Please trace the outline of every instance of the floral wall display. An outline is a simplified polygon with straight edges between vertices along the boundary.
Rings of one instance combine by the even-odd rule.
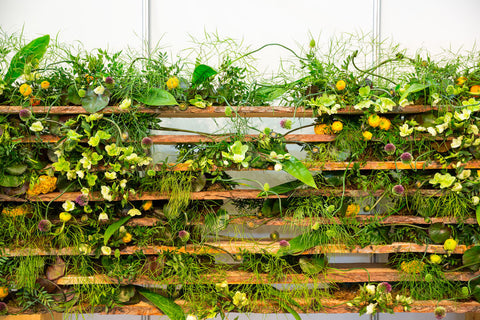
[[[328,54],[321,53],[314,39],[303,54],[276,42],[248,51],[220,52],[218,65],[207,64],[202,53],[192,61],[181,59],[173,61],[161,49],[146,56],[104,50],[76,51],[63,44],[52,43],[49,34],[30,40],[3,34],[0,48],[0,314],[58,312],[71,313],[102,312],[114,314],[165,314],[174,319],[203,319],[235,312],[289,312],[298,320],[300,313],[357,313],[430,312],[440,319],[448,312],[474,312],[480,310],[479,246],[480,192],[480,59],[477,51],[436,60],[427,55],[410,55],[397,47],[385,48],[384,59],[371,67],[363,65],[366,52],[338,42]],[[267,79],[260,77],[247,61],[266,48],[288,52],[297,58],[293,72],[279,73]],[[387,254],[388,262],[363,265],[330,263],[329,256],[342,253]],[[225,119],[225,127],[214,132],[195,125],[187,129],[161,124],[164,118],[194,119],[198,118]],[[177,159],[154,161],[154,146],[175,145]],[[289,181],[274,186],[256,172],[285,173]],[[251,118],[278,118],[278,129],[253,125]],[[266,230],[267,236],[250,237],[250,230]],[[287,289],[281,290],[271,284],[283,284]]]

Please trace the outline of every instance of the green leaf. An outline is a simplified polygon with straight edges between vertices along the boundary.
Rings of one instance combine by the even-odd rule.
[[[363,97],[364,98],[368,98],[370,95],[370,91],[371,91],[369,86],[366,86],[359,88],[359,95]]]
[[[409,85],[411,86],[407,89],[405,91],[402,95],[399,100],[400,101],[406,98],[409,94],[417,92],[423,90],[428,87],[430,86],[425,84],[413,83],[415,84]]]
[[[1,177],[0,178],[0,186],[3,187],[18,187],[24,183],[24,175],[8,175],[6,174]]]
[[[257,196],[260,197],[273,194],[283,194],[292,191],[300,186],[304,184],[303,182],[298,180],[293,180],[295,181],[290,181],[276,186],[271,188],[267,192],[263,191]]]
[[[127,216],[122,218],[110,225],[109,226],[106,230],[104,236],[104,245],[107,245],[108,241],[115,232],[125,223],[131,218],[131,216]]]
[[[192,77],[192,83],[195,87],[196,86],[204,82],[210,77],[216,75],[218,72],[209,66],[202,64],[201,64],[195,67]]]
[[[157,307],[167,316],[172,320],[185,320],[185,315],[183,311],[180,306],[170,299],[166,298],[161,295],[140,287],[141,288],[137,288],[137,291]]]
[[[288,173],[301,181],[307,185],[313,187],[313,188],[317,188],[317,187],[312,175],[306,167],[299,160],[292,156],[291,157],[291,158],[282,162],[282,166],[284,171]]]
[[[80,105],[82,104],[82,100],[80,96],[79,97],[78,92],[75,85],[72,85],[68,87],[67,92],[67,100],[73,104],[76,105]]]
[[[12,59],[8,70],[4,77],[4,81],[9,85],[13,83],[17,78],[23,74],[25,65],[28,63],[37,63],[44,55],[48,46],[50,39],[49,34],[44,36],[40,37],[33,40],[18,51]]]
[[[480,226],[480,205],[477,205],[476,210],[476,216],[477,222]]]
[[[105,95],[99,95],[95,94],[90,88],[84,98],[82,98],[82,105],[85,110],[90,113],[95,113],[101,110],[107,106],[109,101],[109,97]]]
[[[266,101],[271,101],[276,99],[280,97],[287,91],[285,88],[281,87],[263,87],[257,90],[257,95],[259,95]]]
[[[136,100],[146,105],[153,106],[163,106],[178,105],[178,103],[173,95],[171,95],[168,91],[158,88],[149,88],[143,95],[134,97]]]
[[[290,246],[285,249],[282,249],[278,252],[282,255],[285,255],[293,253],[297,253],[302,252],[316,246],[320,244],[320,239],[316,233],[312,232],[307,232],[294,238],[289,241]]]

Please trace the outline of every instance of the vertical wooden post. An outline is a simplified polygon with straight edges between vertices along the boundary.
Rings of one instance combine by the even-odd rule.
[[[465,316],[465,320],[480,320],[480,313],[470,312],[471,313],[466,313]]]

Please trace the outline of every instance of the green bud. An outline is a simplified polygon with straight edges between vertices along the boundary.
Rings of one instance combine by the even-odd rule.
[[[87,92],[83,89],[79,89],[77,93],[80,98],[81,98],[85,97],[86,93]]]
[[[328,213],[333,213],[335,209],[335,206],[333,205],[329,205],[326,210],[327,210]]]
[[[433,276],[429,273],[425,275],[425,281],[428,282],[432,282],[433,280]]]
[[[263,187],[264,191],[268,192],[270,189],[270,187],[268,183],[265,183]]]
[[[315,48],[316,44],[315,40],[313,39],[312,38],[309,44],[310,48],[313,48],[311,49]]]
[[[232,115],[232,110],[230,106],[227,106],[225,109],[225,115],[229,117],[230,116]]]

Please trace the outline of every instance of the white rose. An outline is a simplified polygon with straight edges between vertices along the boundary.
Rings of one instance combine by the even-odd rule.
[[[99,86],[94,89],[94,93],[98,95],[100,95],[104,93],[105,89],[101,84],[100,86]]]
[[[365,288],[366,292],[370,294],[375,294],[376,290],[376,289],[375,285],[367,285]]]
[[[282,164],[278,163],[276,165],[275,163],[274,170],[277,171],[281,171],[283,167],[282,168]]]

